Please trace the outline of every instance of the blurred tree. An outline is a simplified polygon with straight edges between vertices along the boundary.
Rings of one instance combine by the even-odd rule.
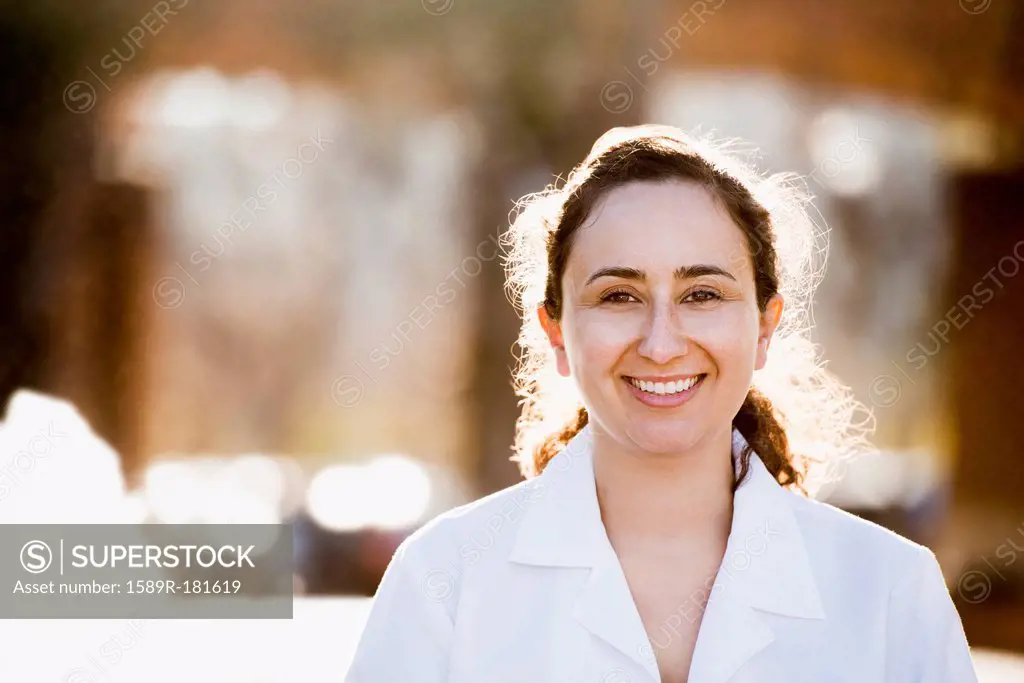
[[[0,6],[0,62],[8,66],[0,72],[0,147],[4,155],[0,190],[0,317],[3,339],[0,348],[0,399],[4,404],[17,387],[40,387],[49,336],[39,298],[47,283],[41,280],[38,265],[48,257],[40,249],[38,229],[58,190],[57,178],[61,160],[51,147],[53,141],[78,137],[66,134],[70,127],[81,133],[79,122],[68,119],[59,99],[63,80],[69,72],[69,57],[77,48],[82,35],[58,31],[56,25],[44,22],[24,3],[7,2]],[[89,156],[82,156],[79,163],[85,163]]]

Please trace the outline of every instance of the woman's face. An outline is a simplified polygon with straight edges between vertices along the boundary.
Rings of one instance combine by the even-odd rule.
[[[757,307],[752,260],[744,234],[706,189],[685,181],[634,182],[608,191],[576,234],[562,280],[563,307],[561,321],[550,321],[541,307],[539,314],[555,350],[560,374],[574,377],[595,426],[625,445],[651,452],[670,453],[689,450],[728,430],[751,385],[753,371],[764,366],[769,341],[782,311],[782,297],[774,297],[763,316]]]

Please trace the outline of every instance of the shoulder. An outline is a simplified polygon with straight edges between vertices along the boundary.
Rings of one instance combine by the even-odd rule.
[[[405,539],[398,550],[415,564],[436,564],[441,561],[450,563],[466,556],[468,545],[491,545],[499,538],[514,537],[514,529],[532,501],[543,493],[543,485],[538,477],[524,481],[451,509],[432,518]]]
[[[508,528],[516,525],[523,509],[536,494],[536,480],[527,480],[437,515],[404,539],[395,551],[376,594],[375,604],[390,600],[403,609],[418,605],[425,606],[431,615],[445,614],[441,620],[449,625],[454,623],[466,575],[473,564],[484,564],[479,560],[499,560],[507,555],[499,547],[510,545],[516,534]]]
[[[884,643],[881,649],[887,680],[926,680],[947,683],[977,681],[963,629],[937,559],[930,549],[881,526],[827,504],[787,492],[793,512],[804,538],[808,557],[812,565],[826,614],[848,631],[853,624],[864,633],[883,633]]]
[[[911,574],[929,570],[936,562],[933,552],[928,548],[875,523],[826,503],[787,492],[796,521],[804,536],[807,549],[812,561],[820,567],[854,573],[866,580],[878,583],[878,587],[891,589]]]

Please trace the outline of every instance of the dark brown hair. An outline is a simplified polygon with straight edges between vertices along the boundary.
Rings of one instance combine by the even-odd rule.
[[[794,200],[795,194],[783,192],[781,181],[758,184],[758,178],[747,167],[707,143],[690,138],[677,129],[664,126],[641,126],[613,129],[599,139],[588,156],[570,175],[564,186],[527,197],[507,239],[513,248],[508,262],[509,284],[521,307],[524,324],[519,342],[526,350],[516,377],[518,394],[525,399],[517,428],[517,459],[524,476],[535,476],[588,422],[587,410],[577,398],[571,412],[560,417],[561,426],[551,429],[552,408],[565,403],[554,398],[550,355],[531,318],[537,317],[529,299],[544,307],[553,320],[562,316],[561,282],[576,233],[600,200],[611,190],[631,182],[686,181],[704,187],[725,209],[746,238],[747,253],[736,256],[752,259],[758,307],[763,313],[770,298],[782,290],[783,263],[778,253],[775,214],[804,229],[811,224],[797,202],[781,203],[774,213],[755,194],[754,188],[775,189],[775,199]],[[737,486],[748,470],[751,450],[755,451],[780,485],[802,490],[811,458],[794,454],[790,447],[786,416],[759,388],[751,387],[732,424],[750,444],[742,456]],[[799,343],[781,346],[800,367],[788,374],[805,397],[815,395],[830,406],[831,425],[852,441],[859,440],[850,418],[857,405],[846,388],[820,368],[800,331],[799,312],[809,303],[812,278],[799,276],[808,264],[800,253],[788,271],[795,286],[785,296],[788,310],[795,302],[798,311],[789,311],[789,326],[780,325],[781,334]],[[791,402],[807,411],[806,400]],[[802,290],[803,296],[791,297],[793,291]],[[541,424],[545,433],[536,435]]]

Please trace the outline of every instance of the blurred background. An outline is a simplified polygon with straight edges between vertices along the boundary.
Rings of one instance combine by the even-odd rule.
[[[1017,0],[516,0],[96,0],[0,1],[0,398],[12,423],[19,388],[66,400],[109,449],[73,448],[35,407],[43,439],[7,438],[0,459],[0,521],[87,521],[101,509],[124,520],[293,523],[296,543],[295,618],[288,622],[1,621],[0,678],[6,681],[303,681],[343,675],[378,581],[397,544],[427,518],[520,480],[510,453],[517,408],[509,380],[519,319],[505,297],[498,241],[516,199],[564,175],[608,127],[653,121],[742,140],[762,170],[800,172],[832,234],[828,269],[816,302],[816,335],[830,366],[874,412],[880,453],[848,464],[822,498],[932,547],[939,557],[985,683],[1024,681],[1024,463],[1015,429],[1024,403],[1024,219],[1024,4]],[[117,641],[116,662],[102,646]]]

